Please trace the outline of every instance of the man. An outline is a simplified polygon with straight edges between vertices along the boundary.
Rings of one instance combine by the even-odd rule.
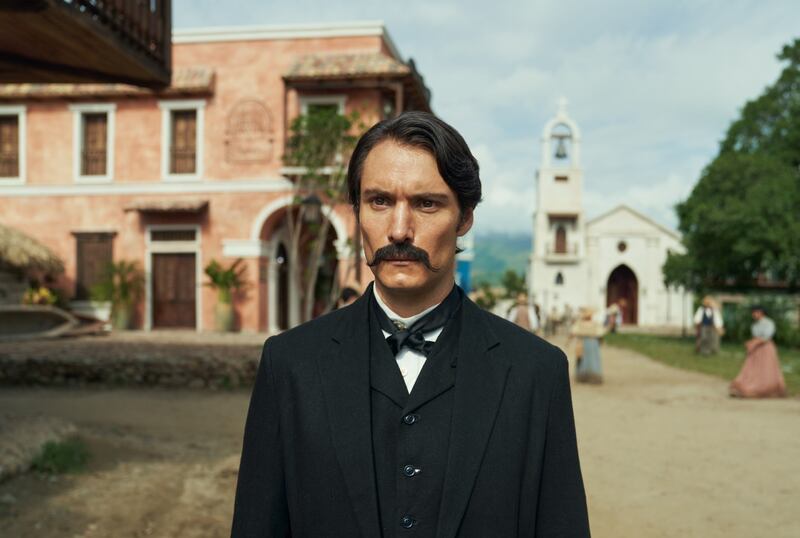
[[[720,338],[724,331],[723,318],[715,302],[711,296],[707,295],[702,300],[702,304],[696,311],[693,319],[696,330],[696,342],[695,351],[703,355],[712,355],[719,352]]]
[[[539,326],[539,322],[538,315],[533,305],[529,301],[526,292],[521,292],[517,295],[515,303],[509,310],[506,319],[514,323],[520,327],[530,332],[537,333]]]
[[[352,305],[271,338],[265,344],[247,418],[233,521],[233,537],[436,537],[440,538],[589,537],[587,511],[576,445],[566,358],[561,351],[523,329],[477,308],[453,282],[457,238],[469,231],[481,192],[478,165],[460,134],[431,114],[412,112],[378,123],[360,139],[351,158],[348,173],[349,195],[362,232],[365,256],[375,276],[374,284]]]

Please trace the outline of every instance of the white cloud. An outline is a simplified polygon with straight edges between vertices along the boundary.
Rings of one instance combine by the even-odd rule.
[[[614,190],[610,192],[593,189],[586,189],[584,193],[584,206],[588,219],[597,216],[619,205],[624,204],[632,207],[648,215],[658,222],[674,229],[676,224],[673,207],[688,196],[692,186],[691,182],[687,178],[676,175],[671,175],[661,180],[651,183],[641,183],[627,189]]]
[[[582,128],[586,212],[594,215],[623,201],[665,224],[675,225],[673,205],[688,194],[705,164],[713,157],[723,133],[747,99],[754,98],[776,78],[781,68],[774,57],[782,45],[797,37],[800,4],[794,0],[768,2],[715,0],[701,3],[619,0],[597,3],[566,0],[483,2],[376,1],[372,2],[309,0],[267,4],[253,0],[229,0],[222,9],[212,0],[176,0],[175,7],[176,26],[206,26],[216,24],[269,24],[382,18],[402,53],[414,57],[432,92],[434,110],[463,133],[481,163],[485,197],[477,213],[476,228],[530,231],[534,200],[534,174],[539,162],[539,136],[560,95],[569,97],[570,113]]]

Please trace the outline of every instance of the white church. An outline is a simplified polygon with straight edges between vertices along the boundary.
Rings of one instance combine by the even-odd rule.
[[[669,251],[683,252],[680,235],[624,204],[601,215],[587,219],[582,203],[583,171],[581,164],[581,139],[579,127],[566,113],[566,100],[560,99],[557,115],[545,125],[542,136],[540,168],[537,172],[536,208],[534,218],[534,245],[528,273],[529,291],[543,313],[573,311],[584,305],[596,308],[598,321],[609,305],[616,302],[622,310],[623,324],[651,327],[691,327],[692,297],[682,289],[667,288],[663,281],[662,267]]]

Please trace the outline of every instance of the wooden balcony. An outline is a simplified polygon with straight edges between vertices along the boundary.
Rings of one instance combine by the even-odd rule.
[[[171,0],[0,0],[0,83],[75,83],[102,82],[123,83],[157,89],[166,87],[170,83],[171,61]]]
[[[545,246],[545,261],[552,263],[563,263],[568,264],[580,262],[578,243],[573,241],[562,244],[558,244],[557,242],[548,242]]]

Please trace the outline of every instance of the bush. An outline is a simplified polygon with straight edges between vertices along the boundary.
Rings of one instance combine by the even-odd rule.
[[[777,344],[789,347],[800,348],[800,331],[797,325],[797,304],[794,297],[770,295],[750,296],[745,302],[739,304],[725,303],[723,307],[723,315],[725,326],[725,332],[724,339],[733,342],[743,342],[751,337],[750,328],[753,322],[750,309],[754,305],[761,305],[765,310],[768,316],[776,323],[776,333],[774,339]]]
[[[89,453],[87,448],[81,440],[77,439],[71,439],[63,441],[55,442],[51,441],[47,442],[42,448],[42,450],[32,463],[32,469],[43,473],[52,474],[57,474],[81,471],[84,469],[89,458]]]

